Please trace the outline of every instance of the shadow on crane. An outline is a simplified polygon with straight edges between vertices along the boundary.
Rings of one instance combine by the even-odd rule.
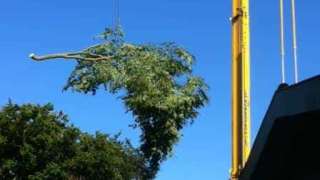
[[[263,121],[255,141],[249,158],[245,167],[242,171],[239,180],[313,180],[320,179],[320,75],[291,86],[282,84],[275,93]]]

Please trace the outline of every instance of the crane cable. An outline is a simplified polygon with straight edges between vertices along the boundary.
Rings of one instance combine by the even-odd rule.
[[[117,45],[119,45],[121,41],[121,33],[120,16],[120,3],[119,1],[121,0],[113,0],[113,12],[112,25],[113,35],[114,41],[115,41]]]
[[[119,28],[120,24],[120,4],[119,0],[113,0],[113,20],[112,24],[114,29],[115,29]]]
[[[295,0],[291,0],[292,16],[292,23],[293,39],[293,50],[294,66],[294,73],[295,83],[298,83],[298,64],[297,47],[297,37],[296,20],[296,11]]]
[[[280,37],[281,45],[281,73],[282,75],[281,82],[284,83],[286,82],[285,73],[285,44],[284,27],[284,11],[283,0],[280,0],[280,25],[281,39]]]
[[[294,70],[294,82],[297,83],[298,83],[299,79],[298,68],[298,64],[297,45],[297,41],[296,14],[296,9],[295,0],[291,0],[291,4],[292,26],[292,31],[293,39],[292,37],[293,45],[293,50]],[[283,84],[284,83],[286,82],[285,73],[285,32],[284,13],[284,0],[280,0],[280,25],[281,39],[280,37],[281,45],[281,72],[282,76],[281,80]]]

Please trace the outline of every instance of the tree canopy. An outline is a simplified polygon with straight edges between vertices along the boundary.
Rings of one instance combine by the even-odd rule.
[[[134,126],[139,127],[142,131],[140,140],[141,144],[140,149],[147,164],[149,171],[149,179],[154,178],[162,162],[172,153],[174,145],[177,143],[181,135],[180,130],[187,124],[193,121],[197,116],[199,108],[203,107],[207,103],[208,99],[206,93],[207,87],[202,78],[193,75],[192,69],[195,59],[193,55],[183,48],[174,43],[150,44],[136,44],[124,42],[122,29],[118,27],[113,29],[108,28],[101,35],[103,42],[78,52],[62,53],[43,56],[37,56],[32,53],[30,57],[34,60],[41,61],[56,59],[75,60],[76,64],[75,68],[71,74],[64,89],[70,89],[82,93],[90,93],[95,94],[97,90],[102,87],[107,91],[113,94],[120,94],[123,102],[128,111],[132,112],[135,121]]]
[[[54,179],[92,179],[103,180],[107,179],[118,180],[139,180],[146,179],[146,172],[147,168],[141,153],[136,149],[132,147],[128,141],[123,142],[118,140],[118,136],[113,137],[98,132],[94,135],[90,135],[82,132],[77,128],[69,124],[67,116],[61,112],[54,112],[51,103],[43,106],[30,104],[20,105],[14,104],[10,102],[0,112],[0,173],[1,179],[29,179],[33,180]]]

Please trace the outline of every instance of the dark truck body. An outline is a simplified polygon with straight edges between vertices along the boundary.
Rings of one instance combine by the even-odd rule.
[[[275,93],[268,109],[256,138],[250,155],[246,165],[242,171],[239,180],[320,180],[320,75],[312,78],[291,86],[285,85],[280,85],[278,89]]]

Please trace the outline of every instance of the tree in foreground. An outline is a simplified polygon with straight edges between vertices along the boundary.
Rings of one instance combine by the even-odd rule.
[[[9,102],[0,112],[0,175],[1,179],[31,179],[35,180],[52,179],[66,180],[79,179],[88,179],[103,180],[107,179],[118,180],[140,180],[145,179],[146,173],[145,163],[142,155],[127,142],[120,142],[117,137],[111,137],[105,134],[97,133],[93,136],[82,132],[77,128],[68,124],[67,116],[61,112],[57,113],[53,111],[53,106],[49,104],[42,106],[29,104],[20,106]]]
[[[102,87],[107,91],[113,94],[120,94],[123,102],[128,111],[132,112],[135,122],[133,127],[138,127],[142,130],[140,151],[142,151],[145,161],[148,162],[149,175],[149,179],[154,178],[162,162],[172,153],[174,144],[176,144],[181,135],[180,130],[187,124],[191,122],[197,117],[198,109],[204,106],[208,99],[206,93],[207,87],[201,78],[197,77],[192,74],[192,66],[194,62],[194,58],[188,51],[173,43],[164,43],[159,45],[149,44],[132,44],[124,41],[122,30],[118,27],[114,29],[107,29],[101,36],[104,42],[78,52],[62,53],[43,56],[39,56],[32,54],[29,56],[36,61],[42,61],[56,59],[75,60],[76,64],[75,68],[71,74],[64,89],[71,89],[78,92],[95,94],[98,89]]]

